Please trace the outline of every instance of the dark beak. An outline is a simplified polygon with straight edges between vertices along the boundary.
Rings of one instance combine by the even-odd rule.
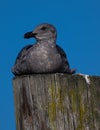
[[[28,32],[24,34],[24,38],[28,39],[36,36],[36,33],[30,32]]]

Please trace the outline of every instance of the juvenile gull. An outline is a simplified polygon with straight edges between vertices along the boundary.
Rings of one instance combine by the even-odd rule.
[[[30,74],[39,73],[64,73],[73,74],[75,73],[75,69],[70,69],[69,63],[68,62],[67,57],[64,51],[60,46],[56,45],[56,38],[57,36],[56,29],[53,25],[49,24],[45,23],[47,24],[42,24],[37,26],[32,32],[28,32],[24,34],[24,38],[28,38],[26,39],[33,37],[35,38],[37,42],[36,43],[32,45],[28,45],[23,48],[19,53],[17,57],[14,65],[12,69],[13,74],[16,75]]]

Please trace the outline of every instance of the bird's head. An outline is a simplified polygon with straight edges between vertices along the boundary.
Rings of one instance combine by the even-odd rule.
[[[56,29],[53,25],[45,23],[46,24],[41,24],[36,27],[32,32],[28,32],[24,34],[24,38],[28,38],[26,39],[31,38],[33,37],[37,39],[36,40],[40,41],[41,40],[48,40],[53,39],[55,42],[57,34],[56,31]]]

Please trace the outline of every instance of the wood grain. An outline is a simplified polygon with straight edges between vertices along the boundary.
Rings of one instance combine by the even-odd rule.
[[[95,76],[91,76],[89,77],[90,81],[90,84],[87,84],[84,78],[84,77],[77,75],[55,74],[33,74],[35,75],[18,76],[14,77],[13,82],[14,98],[15,102],[16,120],[16,124],[17,130],[100,130],[100,77]]]

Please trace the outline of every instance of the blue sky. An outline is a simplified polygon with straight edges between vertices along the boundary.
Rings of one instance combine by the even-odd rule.
[[[46,22],[46,23],[50,23],[56,26],[58,32],[57,39],[57,43],[64,48],[64,49],[67,54],[71,68],[77,68],[77,73],[83,73],[91,75],[95,75],[100,76],[100,0],[49,0],[51,1],[43,0],[37,0],[39,1],[33,0],[4,0],[0,2],[0,40],[1,44],[0,51],[1,60],[0,66],[1,70],[0,77],[1,86],[0,97],[0,130],[15,130],[15,124],[14,107],[13,94],[12,79],[13,75],[11,72],[11,68],[13,65],[16,57],[21,48],[28,44],[32,43],[36,40],[31,39],[26,41],[23,37],[23,36],[25,32],[33,30],[36,25]]]

